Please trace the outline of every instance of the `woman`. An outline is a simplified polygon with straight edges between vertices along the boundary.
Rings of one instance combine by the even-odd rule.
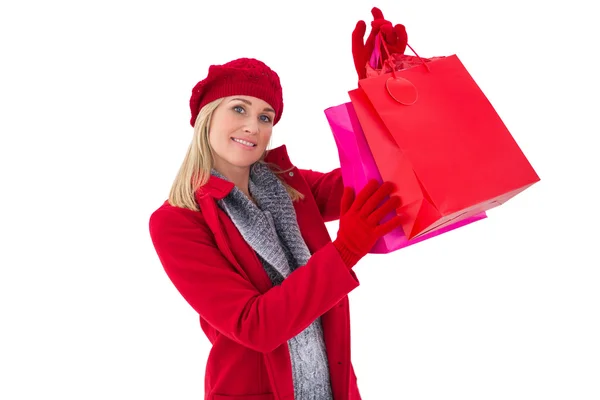
[[[340,170],[324,173],[296,168],[289,160],[284,146],[267,151],[273,128],[281,118],[283,107],[282,92],[278,75],[262,62],[254,59],[243,58],[209,68],[208,76],[194,87],[190,101],[194,136],[168,199],[150,218],[150,234],[158,256],[172,283],[199,315],[201,327],[212,344],[205,375],[205,399],[287,400],[312,399],[360,399],[350,357],[350,330],[348,293],[360,284],[352,268],[371,248],[377,239],[399,225],[399,217],[380,223],[384,216],[400,205],[395,195],[383,202],[393,191],[392,183],[371,182],[355,196],[351,189],[343,187]],[[340,218],[338,237],[332,242],[324,223]]]

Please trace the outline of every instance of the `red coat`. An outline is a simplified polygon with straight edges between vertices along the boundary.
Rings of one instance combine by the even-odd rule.
[[[184,298],[199,314],[201,327],[212,344],[205,372],[205,400],[294,400],[291,362],[287,342],[321,315],[334,400],[361,400],[351,362],[350,323],[348,293],[359,285],[356,275],[347,268],[332,243],[324,222],[339,219],[343,183],[339,168],[327,173],[298,169],[291,164],[284,145],[268,152],[266,159],[286,169],[294,168],[283,177],[292,186],[305,195],[305,199],[294,203],[301,234],[313,256],[306,265],[296,269],[279,287],[274,287],[254,251],[245,241],[229,217],[218,207],[216,200],[227,196],[234,184],[213,176],[196,195],[201,212],[170,206],[167,201],[151,215],[149,224],[151,237],[158,256],[169,278]]]

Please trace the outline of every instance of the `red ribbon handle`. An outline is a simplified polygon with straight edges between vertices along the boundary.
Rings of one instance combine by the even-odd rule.
[[[391,59],[391,56],[383,38],[381,31],[378,34],[379,40],[383,47],[387,55],[387,59],[384,63],[387,63],[391,70],[394,78],[396,78],[396,72],[395,67],[392,63],[390,59]],[[428,73],[430,70],[428,66],[410,45],[410,44],[407,43],[407,45],[410,49],[416,56],[421,62],[423,66],[427,69]],[[382,68],[383,68],[383,62],[382,64]]]

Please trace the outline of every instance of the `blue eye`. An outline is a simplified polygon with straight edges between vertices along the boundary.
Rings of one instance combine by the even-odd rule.
[[[239,106],[235,106],[234,105],[233,110],[239,113],[241,113],[245,111],[243,107],[238,105]]]
[[[267,115],[261,115],[261,117],[262,121],[264,122],[268,122],[267,123],[271,122],[271,118]],[[263,117],[265,118],[263,119],[262,119]]]

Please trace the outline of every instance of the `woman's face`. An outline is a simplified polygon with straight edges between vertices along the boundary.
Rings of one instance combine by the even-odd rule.
[[[209,132],[209,141],[214,157],[214,168],[225,175],[227,171],[239,169],[246,169],[258,160],[266,149],[271,137],[275,112],[269,104],[262,100],[255,97],[238,95],[224,98],[212,115]]]

